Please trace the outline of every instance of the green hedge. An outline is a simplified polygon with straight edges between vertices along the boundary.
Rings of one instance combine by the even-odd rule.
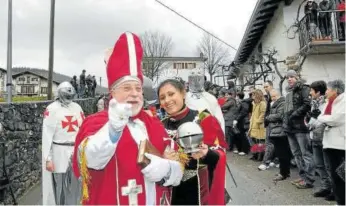
[[[12,102],[23,102],[38,101],[43,101],[47,100],[47,97],[41,96],[31,96],[33,97],[25,96],[16,96],[12,97]],[[5,98],[0,98],[0,102],[7,102],[7,99]]]

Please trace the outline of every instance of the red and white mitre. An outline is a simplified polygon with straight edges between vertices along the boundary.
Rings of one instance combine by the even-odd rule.
[[[110,90],[113,86],[129,80],[134,80],[139,81],[142,85],[143,81],[142,63],[143,55],[143,50],[140,39],[137,35],[127,32],[121,35],[115,44],[113,50],[106,53],[105,61],[107,65],[107,71],[108,85]],[[106,61],[107,57],[107,54],[110,55],[108,61]]]

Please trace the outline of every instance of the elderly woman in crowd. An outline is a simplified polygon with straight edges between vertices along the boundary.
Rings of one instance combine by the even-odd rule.
[[[269,137],[272,142],[273,142],[275,149],[276,156],[279,158],[280,167],[280,171],[273,180],[276,181],[281,181],[287,179],[290,175],[290,151],[288,139],[283,129],[283,121],[285,102],[285,98],[281,96],[279,92],[274,89],[270,91],[270,95],[272,100],[270,111],[266,118],[267,123],[268,121]]]
[[[342,80],[336,80],[334,81],[328,82],[327,86],[326,97],[328,100],[321,114],[318,118],[320,122],[325,124],[326,126],[324,133],[323,142],[323,148],[330,166],[329,171],[331,175],[332,185],[336,200],[338,205],[345,205],[345,170],[344,166],[345,156],[345,100],[344,95],[345,85]]]
[[[262,91],[258,89],[257,89],[252,93],[253,103],[252,113],[250,121],[249,135],[252,139],[255,144],[264,143],[265,141],[266,130],[264,124],[264,118],[266,110],[266,102]],[[263,155],[259,153],[253,153],[253,156],[250,158],[254,160],[260,160],[260,162],[263,157],[260,157]]]

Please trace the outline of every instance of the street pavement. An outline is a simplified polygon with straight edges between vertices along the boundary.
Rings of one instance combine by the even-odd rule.
[[[298,189],[289,182],[298,178],[298,172],[295,168],[291,170],[291,176],[289,179],[275,183],[272,180],[279,171],[279,168],[271,168],[265,171],[259,171],[257,168],[261,162],[256,162],[249,160],[249,156],[241,156],[234,154],[228,154],[228,163],[238,187],[235,186],[227,171],[227,189],[230,193],[233,200],[228,204],[233,205],[328,205],[337,204],[334,202],[330,202],[326,201],[322,198],[316,198],[312,196],[313,189]],[[319,186],[319,181],[314,184]]]
[[[278,173],[278,168],[274,168],[264,171],[260,171],[257,169],[259,162],[250,161],[248,156],[244,156],[234,155],[229,153],[227,156],[228,158],[228,163],[230,167],[237,184],[237,188],[234,184],[228,172],[226,178],[227,190],[231,193],[232,200],[228,205],[308,205],[334,205],[337,203],[325,201],[323,198],[314,198],[312,195],[313,189],[297,189],[289,182],[298,177],[297,169],[291,169],[291,178],[284,181],[279,182],[276,184],[272,181],[273,177]],[[41,187],[40,184],[24,195],[24,197],[19,200],[19,204],[24,205],[42,205]],[[319,185],[318,181],[315,185]]]

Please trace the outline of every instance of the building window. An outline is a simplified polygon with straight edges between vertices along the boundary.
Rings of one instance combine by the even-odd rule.
[[[196,63],[188,63],[187,68],[188,69],[195,69],[196,67]]]
[[[34,86],[28,86],[28,92],[29,94],[33,94],[34,92]]]
[[[196,63],[173,63],[173,68],[176,69],[195,69],[196,67]]]
[[[183,63],[174,63],[174,69],[183,69],[184,65]]]
[[[31,81],[36,81],[37,83],[38,79],[37,77],[33,78],[32,77]]]
[[[41,94],[47,94],[47,87],[41,87]]]
[[[25,79],[24,77],[20,77],[19,79],[18,77],[18,81],[23,81],[24,83]]]
[[[34,86],[21,86],[21,94],[34,94]]]
[[[25,83],[30,84],[30,76],[27,76],[27,82]]]
[[[27,87],[25,86],[21,86],[21,93],[23,94],[27,94]]]

